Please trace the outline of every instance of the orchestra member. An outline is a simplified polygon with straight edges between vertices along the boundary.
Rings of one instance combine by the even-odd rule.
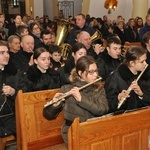
[[[109,106],[109,111],[112,112],[117,111],[118,104],[120,103],[123,98],[127,99],[126,100],[122,105],[119,110],[127,110],[134,109],[150,105],[150,88],[149,79],[150,73],[149,66],[138,81],[136,80],[141,72],[144,70],[147,64],[146,61],[146,56],[147,50],[140,47],[132,47],[126,52],[124,62],[119,66],[117,70],[112,73],[107,79],[105,83],[105,86],[106,94]],[[129,90],[130,92],[127,91]]]
[[[73,70],[71,76],[70,74],[70,79],[71,83],[63,86],[61,87],[60,92],[55,94],[54,98],[56,98],[61,96],[66,92],[72,96],[66,97],[66,100],[62,99],[62,100],[54,104],[44,108],[43,113],[44,117],[49,120],[56,118],[59,113],[63,108],[64,110],[64,114],[65,122],[62,127],[62,136],[66,144],[68,142],[67,139],[67,135],[69,126],[71,125],[75,118],[79,117],[81,123],[82,122],[83,122],[90,118],[97,117],[106,114],[108,111],[108,106],[106,98],[104,89],[101,87],[100,82],[97,82],[89,86],[84,88],[83,90],[79,91],[79,88],[86,85],[87,83],[91,83],[95,81],[98,77],[98,69],[96,63],[96,61],[90,56],[83,56],[77,60],[75,70]]]

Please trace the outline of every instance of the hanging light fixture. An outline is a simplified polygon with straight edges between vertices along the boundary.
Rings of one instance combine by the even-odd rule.
[[[110,14],[112,10],[115,10],[117,6],[118,2],[117,0],[106,0],[104,4],[104,6],[107,10],[108,8],[108,13]]]

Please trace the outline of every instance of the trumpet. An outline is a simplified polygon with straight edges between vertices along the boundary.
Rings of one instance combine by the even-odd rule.
[[[127,93],[125,97],[122,97],[118,104],[118,105],[117,109],[121,109],[120,108],[124,102],[127,98],[127,97],[130,93],[132,91],[131,84],[127,90]],[[148,66],[148,63],[143,70],[139,75],[136,80],[138,83],[138,81],[141,77],[144,72]]]
[[[69,92],[64,93],[62,96],[61,96],[58,98],[54,98],[50,101],[45,104],[44,107],[44,108],[48,106],[58,102],[67,97],[71,95]],[[85,88],[101,80],[103,78],[100,77],[94,81],[83,86],[79,88],[79,91],[84,89]]]

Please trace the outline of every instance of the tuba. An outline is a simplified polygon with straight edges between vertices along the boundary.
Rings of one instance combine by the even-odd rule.
[[[66,43],[64,43],[65,40],[68,34],[68,31],[69,33],[71,26],[72,28],[72,23],[71,23],[68,21],[64,19],[59,19],[61,20],[58,20],[57,24],[57,28],[56,37],[54,45],[57,45],[61,47],[62,48],[61,52],[62,58],[65,62],[66,61],[68,57],[72,47],[70,44]]]

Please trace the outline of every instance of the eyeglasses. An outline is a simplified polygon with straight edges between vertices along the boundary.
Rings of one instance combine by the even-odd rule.
[[[91,75],[93,75],[95,72],[98,73],[98,69],[94,70],[86,70],[87,73]]]

